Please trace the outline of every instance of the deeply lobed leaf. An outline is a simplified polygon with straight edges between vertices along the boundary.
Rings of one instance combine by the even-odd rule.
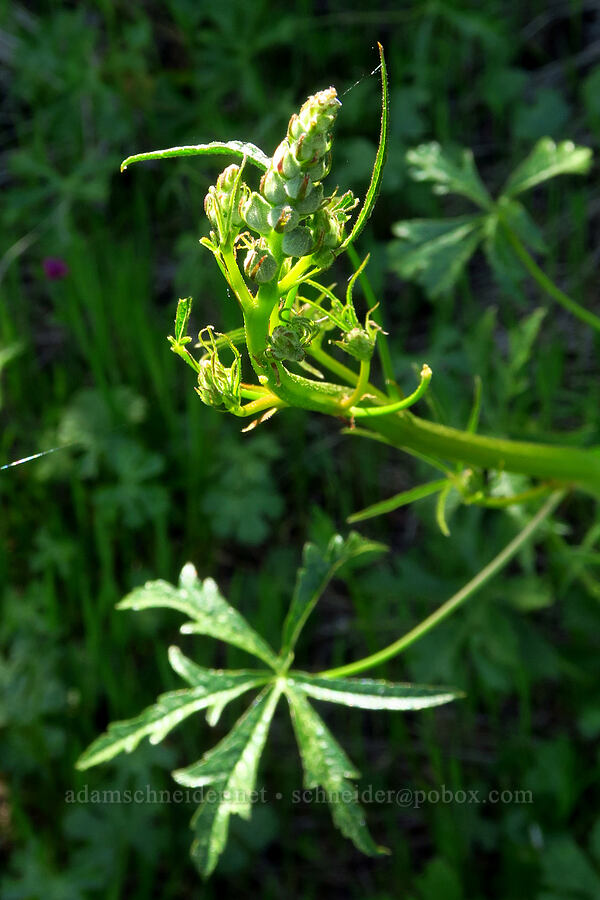
[[[389,247],[390,266],[402,278],[415,280],[422,285],[431,297],[435,298],[453,287],[483,237],[486,218],[479,215],[469,215],[442,220],[408,220],[395,223],[392,228],[394,234],[402,240],[392,242]]]
[[[213,579],[200,580],[193,565],[187,564],[182,570],[178,589],[163,580],[149,582],[141,587],[135,589],[118,604],[117,608],[138,610],[150,608],[166,607],[175,609],[189,616],[192,621],[181,626],[182,633],[195,633],[209,635],[236,646],[261,659],[274,669],[277,665],[277,656],[264,640],[248,623],[243,616],[224,599]]]
[[[557,144],[550,138],[546,137],[539,140],[530,154],[513,172],[508,179],[503,191],[504,196],[513,197],[530,189],[545,181],[564,174],[586,174],[589,170],[592,163],[592,149],[576,145],[571,141],[564,141]]]
[[[169,692],[160,696],[155,703],[135,718],[112,723],[106,732],[98,737],[80,757],[76,764],[77,769],[83,770],[111,759],[122,752],[131,753],[144,737],[149,737],[151,744],[159,743],[175,727],[186,718],[199,710],[217,705],[221,709],[226,703],[250,689],[265,684],[265,677],[247,671],[233,672],[197,668],[196,687]]]
[[[286,695],[290,708],[293,725],[304,769],[304,782],[307,789],[323,788],[326,792],[334,822],[344,835],[351,840],[360,851],[371,856],[389,852],[384,848],[376,845],[368,831],[363,810],[355,795],[355,786],[347,779],[357,778],[359,774],[323,721],[306,699],[302,692],[288,684]]]
[[[441,705],[464,696],[460,691],[433,686],[404,683],[394,683],[383,680],[363,678],[325,678],[304,673],[293,673],[290,677],[291,683],[311,697],[352,707],[368,709],[415,710]]]
[[[287,617],[283,629],[282,655],[292,650],[309,616],[328,583],[345,563],[368,554],[385,552],[387,548],[383,545],[364,538],[356,532],[351,532],[345,540],[340,534],[332,537],[324,554],[315,544],[307,543],[304,547],[302,567],[298,571],[294,592]]]
[[[204,877],[208,877],[214,869],[227,841],[229,818],[232,813],[245,818],[250,818],[258,766],[269,728],[281,691],[278,686],[264,690],[224,739],[192,766],[173,772],[174,779],[181,785],[195,788],[212,786],[192,820],[195,836],[191,852],[194,860]]]
[[[456,155],[444,149],[436,142],[429,142],[407,151],[406,158],[411,168],[408,172],[415,181],[434,182],[434,192],[442,194],[453,193],[465,196],[477,205],[487,210],[491,207],[492,201],[476,169],[471,150],[465,149]]]

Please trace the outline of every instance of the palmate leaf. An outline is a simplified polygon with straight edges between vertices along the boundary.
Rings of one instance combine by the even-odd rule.
[[[472,152],[466,148],[456,155],[444,149],[436,142],[429,142],[407,151],[406,158],[410,166],[409,174],[416,181],[434,182],[434,193],[442,194],[453,193],[465,196],[477,205],[488,211],[492,205],[492,200],[479,175],[475,166]]]
[[[138,153],[127,158],[121,163],[121,172],[125,171],[129,165],[138,162],[159,159],[193,156],[228,155],[241,160],[245,159],[263,171],[267,170],[270,160],[263,151],[252,143],[234,140],[225,142],[215,141],[205,144],[192,145],[168,148],[161,150]]]
[[[392,232],[400,239],[389,244],[389,256],[390,266],[401,278],[415,280],[423,286],[430,297],[434,298],[451,289],[462,272],[484,235],[485,217],[478,215],[468,215],[442,220],[413,220],[399,221],[392,226]]]
[[[276,686],[264,690],[224,739],[192,766],[173,772],[174,779],[181,785],[197,788],[211,786],[191,822],[196,834],[191,851],[192,857],[204,877],[208,877],[214,869],[227,841],[230,814],[236,814],[246,819],[250,818],[258,765],[281,690]]]
[[[315,699],[366,709],[417,710],[441,705],[464,696],[460,691],[433,686],[404,683],[393,683],[378,679],[346,678],[324,678],[303,673],[292,673],[289,680],[294,686]]]
[[[303,565],[298,571],[295,587],[289,611],[283,627],[282,655],[292,650],[306,621],[329,582],[344,564],[367,554],[386,552],[387,548],[382,544],[365,539],[356,532],[351,532],[345,540],[340,534],[332,537],[324,553],[313,543],[304,544]]]
[[[141,587],[135,589],[117,605],[117,609],[132,609],[137,610],[161,607],[173,608],[187,615],[192,621],[184,624],[181,628],[181,633],[193,633],[209,635],[234,645],[261,659],[273,668],[277,668],[277,656],[264,640],[230,604],[222,597],[216,584],[213,579],[200,580],[193,565],[187,563],[181,571],[179,587],[177,588],[162,580],[150,582]]]
[[[321,787],[325,790],[334,822],[344,835],[351,840],[360,851],[373,857],[390,851],[385,848],[376,845],[367,828],[363,810],[355,796],[356,788],[348,779],[358,778],[359,774],[323,721],[307,700],[302,691],[288,683],[286,695],[290,708],[293,726],[303,765],[305,787],[310,790]]]
[[[196,678],[194,687],[166,693],[158,697],[157,701],[135,718],[112,723],[106,732],[98,737],[80,757],[76,764],[77,769],[83,770],[111,759],[122,752],[131,753],[144,737],[149,737],[151,744],[159,743],[175,727],[186,718],[199,710],[216,706],[220,709],[231,700],[250,689],[264,684],[269,678],[251,671],[226,671],[203,669],[195,665]]]
[[[592,149],[576,145],[570,141],[564,141],[558,144],[547,137],[539,140],[530,154],[511,174],[502,192],[504,196],[513,197],[530,189],[545,181],[564,174],[585,174],[589,171],[592,161]]]

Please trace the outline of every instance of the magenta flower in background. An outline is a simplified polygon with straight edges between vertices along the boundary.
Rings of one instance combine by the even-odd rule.
[[[43,261],[43,268],[46,278],[50,280],[59,280],[65,278],[69,273],[69,268],[66,262],[62,258],[56,257],[46,257]]]

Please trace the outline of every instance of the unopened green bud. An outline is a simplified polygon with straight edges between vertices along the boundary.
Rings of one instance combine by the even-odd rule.
[[[295,158],[291,150],[289,142],[286,138],[279,145],[275,151],[272,161],[272,168],[280,175],[286,178],[291,178],[296,176],[300,171],[300,164]]]
[[[341,341],[334,341],[334,343],[354,358],[360,361],[367,361],[371,359],[374,351],[376,340],[376,333],[366,330],[359,325],[344,334]]]
[[[302,132],[294,143],[294,155],[298,161],[305,164],[317,160],[328,152],[331,146],[331,142],[327,134],[319,132]]]
[[[211,225],[218,237],[220,243],[225,243],[233,237],[231,229],[238,229],[242,221],[239,209],[241,201],[248,189],[245,184],[240,182],[240,168],[235,165],[231,165],[218,176],[216,185],[209,187],[204,203],[204,209]]]
[[[299,226],[293,230],[284,234],[282,245],[282,251],[285,256],[292,257],[301,257],[310,253],[313,242],[311,233],[307,227]]]
[[[229,193],[234,187],[240,171],[239,166],[233,164],[229,166],[218,176],[216,184],[217,189]]]
[[[267,201],[258,193],[252,192],[245,201],[240,206],[240,210],[242,217],[248,228],[261,234],[266,234],[273,228],[269,222],[269,214],[272,208]]]
[[[206,356],[200,360],[199,364],[197,392],[204,403],[215,408],[224,407],[229,410],[238,409],[241,403],[241,364],[240,355],[234,345],[229,342],[234,355],[232,367],[226,367],[219,358],[211,326],[200,331],[199,340],[207,352]]]
[[[276,261],[265,242],[261,241],[256,241],[254,245],[247,253],[244,263],[244,270],[247,277],[259,284],[263,284],[272,280],[276,275],[278,268]]]
[[[298,128],[305,132],[313,131],[321,133],[327,133],[332,129],[341,103],[337,98],[337,92],[333,86],[309,97],[302,106],[299,112],[298,121],[294,123],[294,131],[298,132]],[[294,139],[299,138],[299,133],[295,133]],[[290,131],[292,131],[292,125],[290,121]]]
[[[288,200],[288,196],[285,189],[285,180],[271,168],[270,168],[261,179],[260,188],[261,192],[266,199],[270,203],[274,205],[284,205]]]
[[[301,201],[305,199],[309,195],[312,190],[313,186],[310,174],[306,172],[284,182],[285,192],[292,200]]]
[[[321,184],[313,185],[312,191],[302,200],[296,201],[295,206],[298,213],[302,216],[313,214],[319,209],[323,201],[323,187]]]
[[[293,230],[299,224],[300,218],[298,211],[289,205],[279,206],[269,208],[268,219],[269,224],[276,232],[281,233]]]

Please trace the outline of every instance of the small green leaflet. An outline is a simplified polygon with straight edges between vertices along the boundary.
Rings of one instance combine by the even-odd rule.
[[[290,682],[312,698],[349,706],[369,709],[416,710],[441,705],[464,696],[461,692],[432,686],[396,683],[373,679],[361,678],[322,678],[318,676],[308,676],[304,673],[290,673]]]
[[[198,762],[187,768],[173,772],[173,778],[181,785],[197,788],[212,785],[212,790],[203,801],[191,821],[196,835],[191,850],[192,857],[205,878],[212,873],[227,841],[229,818],[232,812],[246,819],[250,818],[259,760],[265,744],[270,724],[282,689],[276,686],[265,690],[253,703],[249,709],[237,722],[227,736]]]
[[[362,561],[387,549],[352,532],[346,539],[336,534],[324,549],[307,543],[282,636],[282,648],[278,656],[223,597],[212,579],[200,581],[191,563],[183,567],[178,588],[163,581],[154,581],[134,590],[118,605],[120,609],[145,609],[163,607],[177,610],[190,618],[181,631],[211,635],[241,648],[266,661],[272,669],[227,671],[202,668],[175,646],[169,647],[169,663],[189,687],[162,695],[136,718],[114,723],[85,750],[76,764],[82,770],[111,759],[122,752],[132,752],[145,736],[154,744],[164,739],[176,725],[195,712],[205,710],[208,723],[214,725],[225,705],[250,689],[263,689],[226,736],[194,764],[171,773],[177,783],[200,790],[207,788],[191,823],[195,834],[191,854],[203,878],[211,875],[227,842],[230,815],[250,818],[256,790],[258,766],[279,697],[287,695],[308,789],[324,788],[336,826],[364,853],[375,856],[387,851],[372,840],[352,782],[359,774],[310,703],[308,698],[372,710],[415,710],[446,703],[462,695],[451,689],[359,678],[337,678],[287,670],[300,631],[330,579],[350,560]]]
[[[504,196],[512,197],[531,189],[541,183],[562,174],[587,174],[592,164],[592,149],[576,145],[570,141],[566,141],[556,144],[551,138],[542,138],[537,143],[531,153],[511,174],[502,192]]]
[[[334,536],[330,541],[325,553],[312,543],[305,544],[303,555],[303,566],[298,570],[294,593],[288,614],[284,623],[282,652],[291,652],[305,623],[328,583],[345,563],[367,553],[381,553],[387,550],[384,545],[367,540],[355,532],[351,532],[345,541],[340,535]]]
[[[439,479],[420,485],[379,502],[351,515],[347,521],[350,523],[361,521],[391,512],[401,507],[426,497],[443,489],[449,481],[445,478]]]
[[[443,194],[451,193],[464,195],[474,203],[486,210],[492,206],[492,201],[476,169],[471,150],[463,149],[456,157],[441,147],[437,142],[430,142],[409,150],[406,155],[407,162],[412,167],[408,172],[415,181],[434,182],[434,193]]]
[[[448,291],[455,283],[483,237],[485,217],[478,215],[468,215],[444,220],[412,220],[396,222],[392,227],[392,231],[401,240],[390,243],[389,258],[391,268],[402,278],[418,281],[432,298]]]
[[[267,170],[270,160],[262,150],[253,144],[241,141],[232,140],[226,142],[214,141],[209,143],[168,148],[168,149],[139,153],[126,158],[121,164],[121,172],[125,171],[129,165],[138,162],[159,159],[190,156],[229,155],[241,160],[246,159],[263,171]]]
[[[197,672],[196,687],[169,692],[159,696],[157,702],[132,719],[112,723],[106,733],[97,738],[77,761],[77,768],[82,770],[106,761],[123,752],[131,753],[144,737],[149,737],[150,743],[155,744],[163,740],[169,732],[188,716],[200,710],[217,706],[220,710],[231,700],[250,689],[264,684],[268,679],[258,673],[250,671],[230,672],[196,668]]]
[[[160,581],[149,582],[131,592],[117,605],[117,609],[133,609],[138,610],[156,607],[168,607],[176,609],[188,615],[192,621],[184,624],[181,628],[181,632],[203,634],[218,638],[236,646],[261,659],[273,668],[277,666],[277,656],[264,640],[256,633],[241,615],[222,597],[214,580],[210,578],[200,581],[192,564],[187,564],[181,572],[179,588],[175,588],[166,582]]]
[[[192,339],[187,336],[187,327],[191,312],[192,298],[179,299],[176,312],[175,323],[175,335],[174,339],[176,343],[180,344],[188,342]]]
[[[327,793],[333,820],[344,836],[350,839],[360,851],[371,857],[390,852],[385,848],[377,846],[368,831],[363,810],[354,796],[354,787],[348,778],[357,778],[359,774],[321,719],[300,690],[288,687],[286,695],[290,708],[294,730],[302,761],[305,787],[310,790],[321,786]]]

